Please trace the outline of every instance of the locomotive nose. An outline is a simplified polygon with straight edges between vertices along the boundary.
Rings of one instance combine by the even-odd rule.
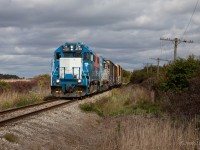
[[[66,91],[69,93],[73,93],[73,91],[74,91],[72,86],[71,85],[67,85],[66,87]]]

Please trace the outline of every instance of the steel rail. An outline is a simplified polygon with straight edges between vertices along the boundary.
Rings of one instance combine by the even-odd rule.
[[[37,110],[22,114],[18,116],[13,117],[0,121],[0,127],[5,126],[6,124],[14,122],[24,118],[38,114],[49,110],[63,106],[77,101],[78,99],[74,100],[64,101],[65,102],[61,103],[51,106],[47,107]],[[33,107],[42,105],[47,104],[53,102],[63,100],[61,99],[55,99],[57,100],[52,100],[39,103],[35,104],[33,104],[29,105],[16,108],[5,110],[0,112],[0,116],[10,113],[21,110],[23,110]],[[81,98],[80,99],[86,98],[91,96],[100,94],[110,90],[112,89],[107,89],[109,90],[105,90],[98,93],[94,93],[87,96],[85,96]]]
[[[15,112],[15,111],[24,110],[29,108],[38,106],[50,103],[57,101],[60,101],[60,98],[59,100],[57,99],[53,100],[51,100],[38,103],[34,104],[32,104],[28,105],[15,108],[5,110],[1,111],[0,112],[0,116],[3,115],[4,115],[8,113]]]
[[[47,107],[34,111],[27,113],[14,117],[13,117],[0,121],[0,127],[1,127],[9,123],[11,123],[27,117],[35,115],[49,110],[63,106],[71,103],[75,102],[77,101],[65,101],[65,102],[57,104],[58,105],[52,105],[54,106]]]

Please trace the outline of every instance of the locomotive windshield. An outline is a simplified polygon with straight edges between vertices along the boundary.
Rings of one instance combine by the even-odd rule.
[[[65,52],[64,55],[65,58],[81,58],[82,56],[82,55],[81,51],[78,51],[74,52]]]

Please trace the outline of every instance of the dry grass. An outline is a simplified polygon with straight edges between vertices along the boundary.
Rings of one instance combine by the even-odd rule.
[[[9,82],[30,82],[32,80],[30,79],[1,79],[1,81],[7,82],[11,83]]]
[[[30,80],[29,79],[5,80],[0,80],[0,110],[8,109],[9,108],[18,107],[31,104],[36,103],[43,101],[43,99],[49,96],[50,96],[50,76],[46,74],[42,75],[37,76]]]
[[[167,119],[147,118],[139,116],[127,117],[122,117],[115,119],[111,119],[104,124],[107,124],[103,139],[103,143],[100,145],[99,149],[108,150],[138,150],[136,149],[144,150],[171,150],[188,149],[188,150],[192,149],[199,148],[197,134],[196,135],[194,124],[188,123],[181,124],[177,122],[173,122],[171,119]],[[109,123],[109,128],[108,126]]]
[[[50,95],[50,90],[48,89],[40,89],[35,90],[31,90],[26,93],[12,92],[5,92],[1,94],[0,95],[0,110],[4,110],[9,108],[18,107],[22,106],[39,102],[43,101],[44,98]]]
[[[129,86],[121,89],[114,89],[112,92],[112,96],[106,99],[105,98],[93,104],[82,105],[86,111],[93,111],[99,114],[104,114],[105,118],[102,123],[103,125],[102,129],[103,131],[102,143],[98,147],[98,149],[103,150],[169,150],[177,150],[181,149],[186,150],[195,149],[199,149],[198,132],[200,128],[200,121],[196,120],[184,121],[184,118],[172,119],[169,115],[162,111],[161,106],[154,102],[154,95],[149,91],[139,86]]]

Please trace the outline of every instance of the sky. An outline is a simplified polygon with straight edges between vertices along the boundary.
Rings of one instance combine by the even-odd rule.
[[[173,60],[173,43],[169,41],[162,41],[159,37],[168,38],[177,38],[189,40],[193,40],[195,43],[180,43],[178,46],[178,57],[185,58],[189,55],[193,54],[200,57],[200,2],[197,6],[194,14],[192,17],[197,0],[108,0],[0,0],[0,73],[5,74],[13,74],[21,77],[30,78],[40,74],[51,74],[51,62],[53,57],[53,53],[58,47],[66,42],[82,42],[89,46],[94,52],[108,59],[112,60],[115,64],[120,64],[124,69],[132,71],[143,67],[147,63],[151,63],[156,66],[156,61],[149,58],[160,58],[169,60]],[[167,62],[161,61],[161,65]]]

